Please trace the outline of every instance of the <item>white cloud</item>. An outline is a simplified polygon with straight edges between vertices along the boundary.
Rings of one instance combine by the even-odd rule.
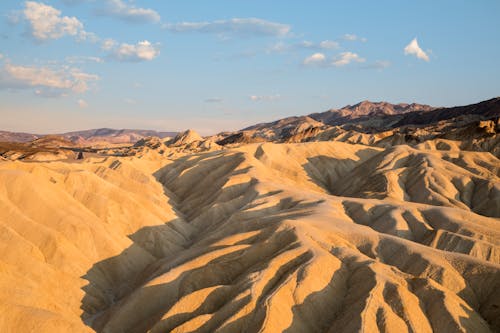
[[[275,101],[281,99],[281,95],[277,94],[273,95],[253,95],[249,96],[250,100],[255,101]]]
[[[75,36],[82,32],[84,32],[82,23],[75,17],[61,16],[61,11],[55,8],[45,4],[32,1],[26,1],[23,13],[25,19],[29,22],[31,35],[38,40],[58,39],[66,35]]]
[[[304,59],[303,64],[306,65],[321,65],[325,63],[326,61],[326,56],[322,53],[316,53]]]
[[[90,74],[82,72],[78,69],[73,68],[69,70],[69,74],[73,81],[73,83],[71,83],[71,90],[74,92],[78,93],[82,93],[88,90],[88,86],[87,82],[92,81],[98,80],[99,78],[98,76],[94,74]]]
[[[278,53],[287,51],[291,48],[290,45],[287,44],[281,41],[278,42],[271,46],[267,49],[267,52],[278,52]]]
[[[124,101],[126,104],[133,105],[137,104],[137,101],[133,99],[129,98],[125,98]]]
[[[332,65],[337,67],[344,66],[352,62],[365,62],[365,59],[360,57],[358,54],[351,52],[342,52],[339,56],[335,57],[332,63]]]
[[[353,34],[345,34],[343,37],[344,40],[353,41],[355,41],[357,38],[357,36]]]
[[[226,20],[218,20],[210,22],[186,22],[171,24],[165,24],[164,28],[172,32],[182,33],[183,32],[198,32],[205,33],[226,34],[230,33],[242,35],[267,36],[285,36],[290,32],[291,28],[289,25],[268,21],[256,18],[234,18]]]
[[[84,100],[83,99],[79,99],[77,102],[78,106],[83,109],[83,108],[87,108],[88,107],[88,103]]]
[[[352,34],[344,34],[341,38],[347,41],[357,41],[366,42],[367,40],[367,38],[356,36],[358,35]]]
[[[323,49],[335,49],[339,47],[339,43],[335,41],[328,40],[324,40],[319,43],[319,47]]]
[[[281,41],[276,43],[267,49],[268,53],[276,52],[280,53],[282,52],[286,52],[298,49],[313,49],[322,50],[331,49],[335,49],[339,47],[339,43],[335,41],[329,40],[324,40],[320,42],[303,41],[296,43],[288,44]]]
[[[157,57],[160,53],[159,44],[153,44],[146,40],[138,42],[137,44],[131,44],[123,43],[118,46],[112,46],[116,44],[114,44],[109,46],[109,50],[111,51],[111,57],[117,60],[122,61],[132,61],[130,62],[148,61],[152,60]]]
[[[139,8],[132,5],[124,2],[121,0],[105,0],[104,7],[96,10],[96,14],[106,16],[116,17],[125,21],[136,23],[155,23],[160,21],[160,16],[154,9]]]
[[[106,39],[102,42],[101,47],[103,50],[108,51],[114,48],[117,44],[118,43],[114,40],[109,38],[107,39]]]
[[[76,68],[69,68],[65,66],[58,69],[54,69],[47,67],[13,65],[8,62],[0,70],[0,88],[13,89],[28,89],[33,88],[37,95],[48,97],[63,96],[69,93],[83,93],[89,89],[89,82],[95,81],[99,79],[97,75],[85,73]]]
[[[413,55],[420,59],[424,60],[425,61],[429,61],[429,57],[428,56],[420,47],[418,43],[417,38],[414,38],[404,49],[405,56],[406,55]]]
[[[98,43],[100,40],[99,35],[98,37],[95,33],[89,32],[83,30],[79,32],[76,38],[77,40],[82,42],[87,41],[93,43]]]
[[[318,43],[309,41],[303,41],[299,43],[291,45],[291,48],[295,48],[314,49],[335,49],[339,47],[339,43],[335,41],[329,40],[324,40]]]
[[[89,56],[71,56],[65,58],[65,61],[70,64],[74,64],[93,63],[103,63],[104,61],[103,59],[99,57]]]
[[[304,59],[303,65],[309,66],[328,67],[339,67],[347,65],[353,62],[359,62],[357,63],[365,62],[365,59],[361,57],[357,54],[352,52],[343,52],[338,55],[329,61],[323,53],[316,53]]]
[[[85,41],[93,43],[101,42],[101,38],[94,33],[85,31],[82,23],[75,17],[62,16],[61,11],[51,6],[41,3],[33,1],[26,1],[24,10],[21,12],[11,12],[9,18],[13,23],[17,23],[22,19],[26,20],[29,25],[30,34],[36,39],[42,41],[61,38],[65,36],[72,36],[78,41]],[[127,20],[135,22],[145,22],[147,21],[156,22],[160,20],[159,14],[150,9],[139,8],[125,3],[121,0],[105,0],[105,7],[98,12],[104,15],[115,16]],[[107,51],[114,49],[117,53],[120,60],[129,60],[133,61],[150,60],[156,56],[159,52],[157,45],[150,45],[148,41],[140,42],[136,45],[122,44],[116,49],[117,42],[112,39],[107,39],[102,41],[101,48]],[[67,4],[75,4],[83,1],[66,1]],[[136,57],[132,56],[133,51],[131,47],[136,47]]]

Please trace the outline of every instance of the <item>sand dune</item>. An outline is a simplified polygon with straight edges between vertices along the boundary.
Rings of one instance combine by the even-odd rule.
[[[373,147],[339,142],[315,142],[291,144],[261,143],[167,159],[149,153],[134,157],[89,158],[80,163],[0,161],[0,312],[1,332],[420,332],[494,332],[500,330],[500,160],[489,152],[438,150],[430,143],[424,146]]]

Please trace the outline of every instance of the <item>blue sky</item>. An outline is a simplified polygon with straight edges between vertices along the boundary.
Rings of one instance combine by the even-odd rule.
[[[242,1],[182,1],[72,0],[16,1],[0,1],[0,130],[7,130],[49,133],[100,127],[178,130],[193,128],[205,135],[224,130],[235,130],[258,122],[321,111],[363,101],[415,102],[441,106],[465,105],[500,95],[500,0],[464,1]]]

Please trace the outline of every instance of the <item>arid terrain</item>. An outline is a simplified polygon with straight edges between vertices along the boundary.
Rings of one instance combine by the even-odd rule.
[[[151,136],[149,132],[84,132],[75,135],[33,136],[3,132],[0,150],[0,332],[398,332],[500,332],[500,97],[479,103],[455,108],[441,108],[424,105],[362,102],[345,108],[255,125],[239,131],[203,137],[192,131]]]

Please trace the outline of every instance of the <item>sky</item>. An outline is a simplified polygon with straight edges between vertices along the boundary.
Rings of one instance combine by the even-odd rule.
[[[205,135],[227,130],[236,130],[257,123],[295,115],[302,115],[355,104],[363,100],[429,104],[435,106],[450,106],[471,104],[500,95],[500,0],[413,1],[405,0],[310,1],[178,0],[167,1],[137,0],[60,0],[26,1],[2,0],[0,4],[0,130],[18,131],[43,134],[104,127],[178,131],[191,128]]]

